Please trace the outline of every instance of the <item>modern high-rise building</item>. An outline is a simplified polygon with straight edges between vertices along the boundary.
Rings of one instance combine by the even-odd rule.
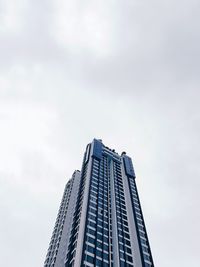
[[[154,265],[142,212],[135,180],[136,178],[131,158],[124,152],[120,156],[115,151],[110,149],[103,144],[101,140],[94,139],[92,143],[88,144],[85,152],[81,172],[75,171],[72,177],[68,182],[65,189],[56,221],[44,266],[47,267],[114,267],[153,267]]]

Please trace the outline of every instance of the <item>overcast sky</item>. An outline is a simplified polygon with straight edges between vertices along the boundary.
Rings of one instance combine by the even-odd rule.
[[[175,0],[103,0],[99,1],[61,0],[0,0],[0,194],[1,200],[0,241],[1,267],[42,267],[44,261],[65,184],[75,169],[80,169],[86,144],[92,141],[94,137],[103,139],[104,144],[115,149],[120,153],[125,150],[133,159],[139,192],[154,260],[157,267],[195,267],[200,265],[199,246],[200,230],[199,226],[200,216],[199,206],[200,170],[199,164],[200,152],[199,138],[200,134],[200,15],[200,2],[196,0],[185,1]]]

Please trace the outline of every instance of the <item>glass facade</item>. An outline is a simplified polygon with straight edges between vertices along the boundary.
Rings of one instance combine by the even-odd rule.
[[[49,247],[45,262],[44,267],[54,267],[58,251],[62,234],[65,220],[68,208],[70,196],[71,196],[71,192],[74,180],[74,174],[71,179],[68,182],[65,188],[63,196],[59,210],[55,225]]]
[[[87,146],[79,179],[77,183],[77,190],[73,191],[73,177],[67,184],[61,205],[47,256],[45,263],[45,267],[69,267],[73,266],[88,267],[154,267],[149,243],[143,217],[138,194],[135,181],[135,174],[131,159],[124,153],[120,156],[114,151],[103,145],[101,140],[94,139],[92,143]],[[68,211],[71,210],[71,223],[65,231],[62,230],[65,220],[69,216]],[[68,204],[73,195],[75,201],[71,202],[75,204]],[[68,233],[69,239],[65,238],[66,230]],[[62,236],[62,246],[60,241]],[[58,259],[61,254],[62,258]]]
[[[84,243],[82,266],[113,266],[112,255],[112,235],[111,216],[110,195],[109,174],[108,163],[106,157],[103,157],[101,162],[94,158],[92,164],[92,168],[90,186],[88,204],[87,216]],[[110,261],[112,264],[109,265]]]

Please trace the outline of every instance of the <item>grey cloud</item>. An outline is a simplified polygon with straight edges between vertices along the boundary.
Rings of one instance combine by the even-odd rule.
[[[107,1],[87,3],[61,0],[59,1],[27,1],[20,18],[20,27],[14,31],[0,32],[0,86],[1,150],[0,154],[2,165],[0,169],[1,192],[3,199],[1,210],[4,218],[1,222],[1,229],[5,229],[0,250],[5,252],[2,260],[4,267],[12,265],[19,266],[42,266],[59,203],[65,183],[75,168],[80,168],[85,145],[95,136],[103,139],[106,144],[120,152],[124,150],[133,157],[137,176],[137,181],[156,266],[198,266],[199,261],[198,248],[198,229],[199,213],[197,209],[199,181],[199,121],[200,117],[199,100],[199,11],[199,1],[165,1],[161,3],[156,1]],[[71,17],[66,16],[60,21],[59,13],[66,14],[68,5],[70,6]],[[69,32],[65,34],[66,22],[70,22]],[[14,258],[7,261],[11,251]],[[96,37],[96,31],[102,34]],[[103,26],[98,24],[105,20]],[[94,24],[89,24],[90,18]],[[70,20],[75,17],[75,22]]]

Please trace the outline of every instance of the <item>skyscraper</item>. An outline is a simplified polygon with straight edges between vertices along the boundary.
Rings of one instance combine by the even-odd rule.
[[[135,181],[136,178],[131,158],[124,152],[120,156],[115,151],[110,149],[103,144],[101,140],[94,139],[91,143],[87,145],[83,161],[81,172],[75,171],[72,177],[67,184],[65,189],[45,262],[45,267],[116,267],[152,267],[154,266],[139,198]]]

